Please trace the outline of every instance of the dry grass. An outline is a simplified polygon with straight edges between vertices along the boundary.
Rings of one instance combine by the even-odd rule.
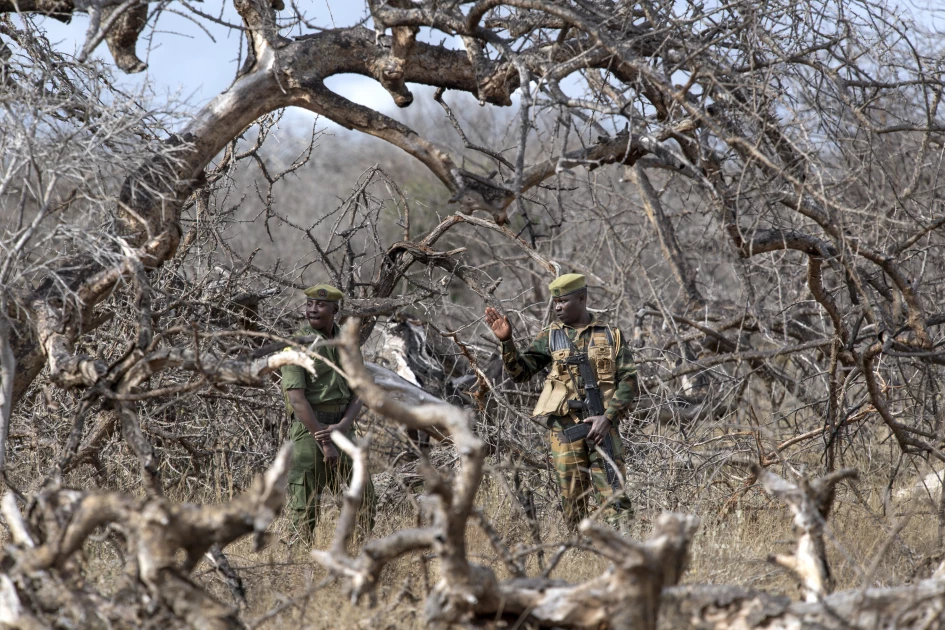
[[[693,544],[687,583],[736,584],[797,598],[800,593],[792,576],[765,561],[769,554],[787,551],[795,541],[788,508],[769,500],[756,486],[742,493],[747,473],[740,468],[690,458],[693,443],[713,437],[736,457],[751,459],[753,438],[745,435],[745,427],[712,425],[700,436],[690,427],[686,438],[670,427],[651,426],[633,433],[628,448],[628,481],[636,509],[628,536],[645,539],[656,516],[665,509],[697,514],[702,524]],[[327,580],[325,570],[310,561],[307,548],[296,540],[288,519],[281,518],[273,525],[269,547],[256,553],[247,539],[232,545],[225,551],[245,582],[248,604],[241,618],[262,628],[423,628],[423,598],[437,578],[437,561],[413,554],[387,566],[373,601],[349,602],[342,581]],[[856,485],[841,484],[828,530],[828,552],[837,589],[853,589],[868,585],[893,585],[928,575],[940,560],[939,522],[932,504],[893,505],[887,497],[890,476],[897,474],[894,490],[929,472],[926,462],[914,459],[908,469],[886,442],[877,422],[846,438],[843,465],[859,469],[861,476]],[[380,502],[374,536],[379,537],[418,523],[412,498],[421,491],[409,463],[402,458],[392,470],[390,454],[404,448],[401,433],[381,422],[373,422],[374,476]],[[225,501],[247,484],[254,467],[216,454],[198,471],[186,467],[187,457],[164,446],[163,467],[170,499],[206,503]],[[28,491],[45,474],[58,445],[64,442],[70,410],[64,398],[59,420],[43,405],[34,405],[31,426],[14,425],[18,440],[33,444],[20,450],[11,478]],[[526,520],[506,490],[511,476],[507,459],[492,457],[477,502],[512,551],[531,547],[534,542]],[[140,493],[137,466],[117,434],[102,451],[105,476],[97,476],[87,465],[67,476],[65,484],[82,488],[101,486]],[[523,472],[523,483],[535,493],[542,542],[553,543],[569,539],[557,507],[554,486],[548,471]],[[88,542],[85,555],[86,575],[105,592],[118,588],[125,563],[113,544],[102,540]],[[576,583],[602,574],[608,563],[589,551],[569,550],[551,576]],[[509,576],[478,525],[468,525],[469,558],[492,567],[500,578]],[[783,455],[792,468],[819,471],[822,466],[818,444],[798,446]],[[221,578],[204,562],[193,575],[223,601],[234,601]],[[329,546],[339,507],[329,500],[324,506],[314,545]],[[450,447],[437,444],[429,455],[440,471],[450,471],[453,456]],[[530,554],[525,565],[530,576],[540,573],[537,554]],[[773,427],[770,431],[780,439],[798,429]],[[790,477],[787,467],[775,466],[777,473]]]
[[[262,553],[253,553],[247,540],[232,546],[226,551],[246,582],[249,604],[243,618],[256,621],[277,608],[285,611],[260,624],[264,628],[405,628],[424,627],[422,611],[424,593],[436,576],[436,562],[415,556],[401,559],[386,569],[374,602],[351,603],[337,580],[325,585],[326,571],[309,562],[303,544],[288,544],[290,524],[283,518],[276,524],[272,544]],[[856,493],[848,486],[840,489],[830,522],[828,550],[837,590],[901,583],[928,574],[940,554],[935,513],[927,508],[883,515],[881,494],[871,491],[881,479],[861,478]],[[716,502],[701,501],[701,528],[693,544],[691,566],[684,581],[690,583],[736,584],[797,598],[800,594],[794,578],[766,561],[768,554],[788,551],[795,541],[789,512],[784,506],[771,502],[757,489],[751,489],[731,512],[721,515]],[[531,543],[526,525],[501,488],[487,480],[480,493],[479,504],[512,549]],[[609,563],[589,551],[570,550],[551,576],[576,583],[600,575]],[[508,577],[484,533],[471,523],[468,533],[470,559],[493,567],[500,577]],[[381,536],[415,524],[415,515],[402,502],[396,510],[380,512],[374,535]],[[542,541],[559,541],[568,537],[553,506],[546,506],[540,516]],[[332,538],[337,508],[328,504],[319,527],[315,545],[324,549]],[[636,539],[645,537],[657,510],[639,510],[628,534]],[[197,573],[225,601],[230,597],[221,581],[204,566]],[[535,554],[530,556],[527,566],[530,576],[540,572]],[[896,536],[890,536],[903,518],[907,521]]]

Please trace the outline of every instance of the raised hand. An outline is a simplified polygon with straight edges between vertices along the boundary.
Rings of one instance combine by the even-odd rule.
[[[494,307],[487,307],[485,311],[485,320],[496,337],[501,341],[507,341],[511,339],[512,335],[511,326],[507,318],[502,316]]]

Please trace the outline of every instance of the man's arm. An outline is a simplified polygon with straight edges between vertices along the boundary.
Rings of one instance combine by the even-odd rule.
[[[313,434],[319,445],[327,463],[339,460],[339,455],[329,437],[319,438],[319,433],[326,432],[328,427],[318,422],[311,406],[304,394],[304,389],[295,388],[286,390],[295,415],[303,425]]]
[[[639,395],[639,385],[636,367],[630,350],[624,341],[621,334],[621,343],[616,355],[616,391],[609,403],[604,415],[615,424],[622,413],[630,407]]]
[[[331,439],[331,432],[338,431],[345,433],[351,428],[363,407],[363,403],[359,397],[355,396],[350,399],[345,411],[342,419],[338,424],[324,426],[324,429],[314,433],[315,438],[320,441]]]
[[[549,333],[545,329],[531,343],[525,351],[520,353],[517,349],[512,338],[501,342],[501,349],[503,361],[508,372],[513,381],[519,383],[528,381],[548,365],[552,359],[549,348]]]

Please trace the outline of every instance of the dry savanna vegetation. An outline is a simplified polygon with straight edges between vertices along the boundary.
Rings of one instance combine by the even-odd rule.
[[[494,628],[945,628],[945,440],[945,309],[945,114],[945,52],[940,13],[878,1],[366,0],[363,21],[325,30],[311,25],[319,3],[233,0],[239,20],[227,20],[217,4],[141,0],[0,0],[0,462],[4,548],[0,554],[0,626],[22,628],[130,627],[313,628],[484,626]],[[542,424],[529,416],[540,384],[514,385],[505,375],[482,310],[491,305],[509,317],[520,347],[551,321],[548,281],[568,271],[587,275],[593,313],[622,329],[638,364],[642,394],[620,427],[628,451],[624,485],[635,506],[630,528],[617,532],[592,516],[574,533],[563,524]],[[302,545],[282,511],[289,457],[278,368],[289,363],[312,368],[312,348],[298,336],[302,288],[325,280],[345,290],[341,369],[367,404],[356,443],[339,442],[357,464],[348,489],[324,503],[314,548]],[[232,46],[241,66],[227,91],[201,106],[122,88],[117,75],[142,71],[169,10],[239,35],[207,46]],[[51,47],[44,25],[87,13],[87,40],[75,56]],[[373,108],[350,101],[329,86],[342,73],[375,80],[390,96]],[[368,536],[355,531],[359,489],[370,474],[379,496],[378,522]]]

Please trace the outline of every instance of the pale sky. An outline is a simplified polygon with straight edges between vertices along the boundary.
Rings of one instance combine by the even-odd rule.
[[[181,13],[189,13],[185,7],[173,2],[158,21],[158,30],[149,42],[149,28],[137,45],[137,55],[148,63],[147,71],[130,76],[114,68],[119,85],[138,88],[146,82],[157,96],[177,95],[196,105],[202,105],[227,88],[235,76],[240,48],[239,32],[198,17],[200,27]],[[309,6],[306,16],[310,24],[326,28],[350,26],[359,22],[365,15],[364,3],[352,0],[301,0],[300,6]],[[374,80],[354,75],[340,75],[325,82],[333,89],[351,100],[387,110],[396,109],[389,95]],[[85,40],[88,18],[85,13],[76,13],[71,23],[67,25],[51,19],[36,18],[46,29],[50,40],[62,51],[77,54]],[[230,0],[207,0],[191,4],[199,11],[215,16],[222,16],[222,20],[234,24],[241,22]],[[111,63],[111,55],[103,42],[94,54]],[[289,36],[313,31],[304,28],[299,32],[285,34]],[[203,28],[217,41],[212,41]]]

